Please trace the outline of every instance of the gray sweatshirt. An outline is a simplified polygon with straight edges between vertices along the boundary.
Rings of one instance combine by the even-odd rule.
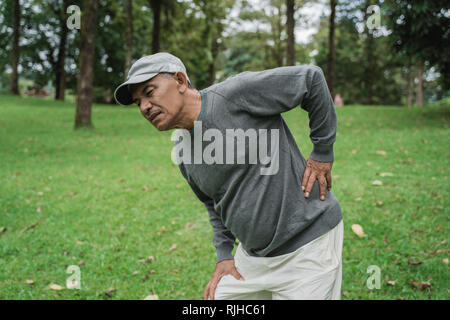
[[[319,200],[319,188],[317,179],[308,199],[300,188],[306,161],[281,114],[298,106],[307,111],[309,116],[310,138],[314,146],[310,156],[314,161],[333,162],[333,144],[336,138],[337,118],[333,103],[322,71],[318,66],[302,65],[276,68],[259,72],[244,72],[202,90],[202,108],[199,118],[191,132],[181,129],[184,138],[174,139],[174,149],[180,170],[199,200],[203,202],[208,212],[213,231],[213,241],[217,254],[217,262],[233,258],[232,251],[237,237],[245,250],[251,256],[270,257],[290,253],[330,230],[340,222],[342,215],[340,204],[334,194],[327,190],[325,201]],[[215,163],[205,157],[200,162],[194,158],[203,152],[214,157]],[[190,161],[188,149],[180,150],[182,145],[190,150]],[[211,146],[214,141],[215,147],[212,153]],[[245,139],[245,149],[242,143]]]

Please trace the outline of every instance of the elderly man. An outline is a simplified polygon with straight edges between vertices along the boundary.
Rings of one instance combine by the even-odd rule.
[[[137,103],[143,116],[160,131],[177,129],[184,144],[192,149],[183,149],[183,161],[178,161],[182,155],[176,155],[181,172],[198,198],[206,207],[213,230],[213,241],[217,254],[217,263],[211,279],[205,288],[203,299],[340,299],[343,232],[342,210],[336,197],[331,191],[331,170],[334,159],[333,146],[336,137],[337,117],[322,71],[319,67],[308,65],[282,67],[256,72],[244,72],[199,91],[192,87],[185,68],[180,59],[168,53],[163,52],[141,58],[132,65],[126,81],[115,90],[115,100],[124,105]],[[281,114],[299,105],[308,112],[310,132],[313,149],[306,161]],[[201,158],[190,161],[189,155],[206,157],[209,151],[208,161]],[[251,153],[258,146],[259,163]],[[264,170],[269,162],[277,164],[270,170]],[[240,241],[234,255],[232,253],[236,239]],[[241,141],[236,148],[229,141]]]

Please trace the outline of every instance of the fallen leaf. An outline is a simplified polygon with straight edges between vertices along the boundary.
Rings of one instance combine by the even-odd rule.
[[[380,186],[383,185],[382,181],[378,180],[374,180],[373,182],[372,180],[372,185],[376,186]]]
[[[0,233],[2,233],[6,231],[8,229],[5,227],[0,227]]]
[[[57,284],[53,284],[53,283],[49,285],[49,289],[54,290],[55,290],[59,291],[64,289],[65,288]]]
[[[425,290],[427,288],[431,288],[431,286],[430,282],[421,282],[419,285],[419,289],[421,290]]]
[[[387,172],[383,172],[379,174],[381,175],[379,176],[383,177],[390,176],[390,177],[394,176],[393,173]]]
[[[155,261],[155,258],[152,256],[151,256],[138,260],[138,262],[151,262]]]
[[[359,237],[361,238],[365,236],[362,226],[358,224],[353,224],[351,227],[352,231]]]
[[[378,150],[377,149],[376,154],[384,156],[386,156],[386,151],[382,150]]]
[[[442,261],[443,263],[448,264],[449,263],[449,259],[448,258],[444,258]]]
[[[362,199],[363,198],[359,197],[354,200],[356,201],[361,201]]]
[[[105,293],[107,296],[111,298],[112,297],[112,293],[117,290],[114,288],[109,288]]]
[[[71,193],[64,194],[63,197],[73,196],[77,194],[76,192],[69,192]]]
[[[28,230],[32,229],[33,228],[41,222],[37,221],[35,222],[34,223],[23,228],[19,233],[19,235],[20,235],[27,231]]]
[[[171,274],[176,274],[180,271],[177,269],[175,269],[171,271]]]
[[[380,207],[383,205],[383,202],[379,200],[376,200],[376,205]]]
[[[187,222],[186,225],[187,228],[190,229],[194,228],[194,224],[190,222]]]
[[[148,186],[143,186],[142,189],[144,191],[148,191],[149,190]]]
[[[387,284],[391,286],[394,286],[395,285],[395,281],[391,280],[387,281]]]
[[[166,230],[165,226],[162,226],[160,230],[157,232],[156,233],[157,235],[161,235],[162,233],[166,233],[167,232],[167,228]]]
[[[34,280],[27,279],[25,282],[29,285],[33,285],[35,283]]]
[[[357,152],[357,150],[352,150],[351,152],[352,154],[356,154]]]
[[[159,300],[159,299],[158,295],[154,294],[150,295],[144,298],[143,300]]]
[[[174,251],[177,247],[177,244],[173,244],[169,249],[170,252]]]
[[[408,264],[414,266],[422,265],[422,262],[419,262],[411,261],[409,259]]]

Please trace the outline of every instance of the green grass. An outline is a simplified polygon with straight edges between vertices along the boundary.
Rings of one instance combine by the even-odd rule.
[[[74,130],[74,104],[7,96],[0,96],[0,298],[6,299],[111,299],[104,293],[113,287],[112,299],[140,299],[154,293],[161,299],[200,299],[215,267],[215,251],[211,243],[212,232],[206,211],[190,189],[176,166],[170,160],[171,147],[170,132],[159,132],[142,118],[137,109],[98,105],[93,108],[94,130]],[[333,170],[333,189],[343,208],[345,231],[343,257],[343,299],[449,299],[448,265],[442,261],[448,257],[449,160],[450,156],[449,126],[450,105],[421,108],[347,106],[337,109],[339,123]],[[304,156],[308,156],[312,148],[309,138],[307,113],[299,108],[283,114]],[[81,272],[81,290],[51,291],[48,287],[53,282],[65,287],[68,265],[79,265]],[[366,285],[369,265],[377,265],[381,270],[381,288],[369,290]],[[351,231],[351,225],[356,223],[362,225],[367,236],[359,238]],[[419,289],[413,283],[429,282],[432,287]],[[382,180],[383,186],[372,186],[372,180]],[[138,262],[149,256],[156,258],[153,262]],[[39,221],[35,227],[21,233],[22,229]],[[391,172],[393,176],[379,176],[384,172]],[[173,244],[178,245],[174,251],[168,251]],[[376,154],[377,150],[385,151],[387,155]],[[26,284],[27,279],[35,281],[33,285]],[[395,281],[395,286],[388,285],[387,281]],[[408,262],[422,262],[414,266]]]

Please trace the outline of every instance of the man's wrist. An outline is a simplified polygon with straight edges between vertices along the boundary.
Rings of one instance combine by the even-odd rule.
[[[309,157],[313,160],[321,162],[333,162],[334,158],[333,145],[317,144],[313,146],[313,149]]]

